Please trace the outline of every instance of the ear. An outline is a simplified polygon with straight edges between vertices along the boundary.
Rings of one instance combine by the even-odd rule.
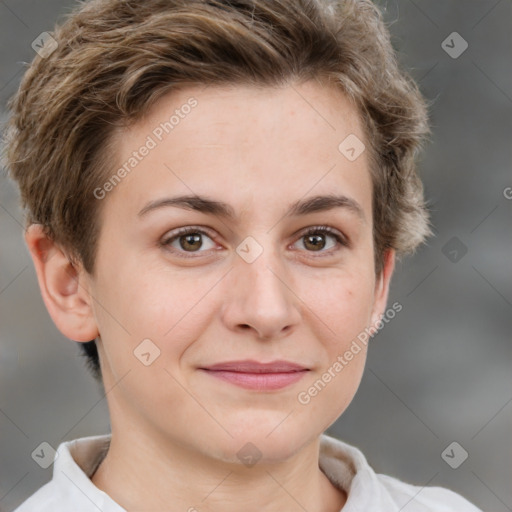
[[[371,325],[375,325],[384,313],[386,307],[390,283],[395,264],[395,250],[389,248],[384,255],[384,264],[381,272],[376,281],[374,296],[374,305],[372,310]]]
[[[82,267],[76,268],[62,249],[45,234],[42,224],[33,224],[26,230],[25,239],[35,266],[37,277],[43,300],[52,319],[59,330],[64,336],[72,340],[82,342],[94,340],[99,335],[91,305],[92,298],[89,293],[85,272]]]

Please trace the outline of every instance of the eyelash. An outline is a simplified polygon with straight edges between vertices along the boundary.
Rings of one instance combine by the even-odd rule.
[[[172,242],[177,239],[188,234],[199,234],[207,236],[213,240],[212,234],[202,228],[190,226],[190,227],[179,228],[170,236],[163,239],[160,243],[161,246],[176,254],[176,253],[185,258],[194,258],[199,256],[191,255],[207,251],[199,251],[188,253],[186,251],[178,250],[169,247]],[[300,239],[313,234],[326,234],[332,236],[341,247],[350,247],[349,241],[336,230],[328,226],[313,226],[301,233],[298,239]],[[326,251],[319,251],[319,257],[331,255],[333,251],[341,249],[339,248],[332,248]],[[317,251],[305,251],[308,252],[314,253]]]

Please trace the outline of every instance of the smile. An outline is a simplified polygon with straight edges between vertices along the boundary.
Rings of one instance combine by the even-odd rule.
[[[242,388],[261,391],[268,391],[282,389],[302,379],[309,369],[295,363],[291,363],[286,361],[277,361],[269,363],[261,363],[254,361],[234,361],[216,364],[205,368],[200,368],[200,370],[215,378],[229,382]]]

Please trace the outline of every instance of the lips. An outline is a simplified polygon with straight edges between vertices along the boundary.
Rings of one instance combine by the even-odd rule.
[[[251,360],[245,360],[241,361],[232,361],[219,363],[199,369],[211,376],[228,382],[243,388],[261,391],[268,391],[280,389],[288,386],[300,380],[309,370],[309,369],[296,363],[281,360],[267,363],[263,363]]]
[[[213,371],[227,371],[245,373],[287,373],[307,370],[308,369],[298,364],[282,360],[266,363],[262,363],[251,360],[244,360],[240,361],[234,361],[219,363],[202,369]]]

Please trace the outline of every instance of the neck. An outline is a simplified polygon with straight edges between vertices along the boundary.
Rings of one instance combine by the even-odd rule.
[[[259,462],[252,467],[212,459],[170,439],[164,441],[155,436],[145,436],[133,430],[118,432],[113,428],[109,451],[92,478],[92,482],[126,510],[178,510],[190,512],[237,512],[241,510],[263,512],[275,512],[285,510],[292,512],[340,512],[346,500],[346,493],[334,487],[318,466],[319,448],[320,439],[318,438],[285,461],[265,464]]]

